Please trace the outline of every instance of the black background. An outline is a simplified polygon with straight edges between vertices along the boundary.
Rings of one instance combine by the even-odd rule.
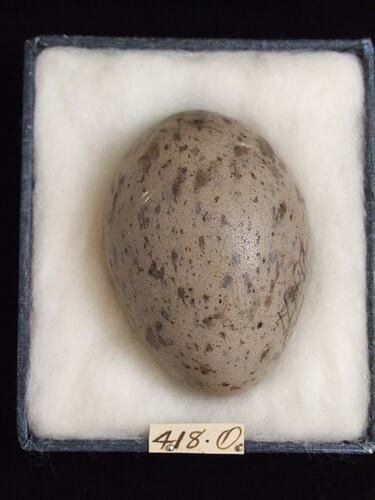
[[[3,461],[0,488],[5,498],[29,498],[42,499],[145,498],[206,499],[233,498],[329,499],[334,498],[375,499],[375,458],[370,456],[278,455],[250,455],[242,457],[166,456],[130,454],[48,454],[26,453],[20,449],[17,441],[15,423],[17,302],[18,233],[23,45],[25,39],[42,34],[69,34],[76,35],[239,38],[375,38],[375,2],[356,1],[335,3],[325,1],[301,2],[289,6],[287,2],[201,2],[195,5],[188,0],[165,6],[160,2],[139,2],[76,2],[72,6],[67,2],[8,2],[0,5],[1,117],[1,243],[2,256],[0,269],[3,288],[1,345],[2,361],[1,449]]]

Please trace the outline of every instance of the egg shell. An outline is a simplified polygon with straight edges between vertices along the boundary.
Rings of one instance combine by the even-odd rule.
[[[291,175],[268,143],[261,137],[238,122],[221,114],[199,110],[175,114],[153,127],[133,145],[124,158],[114,180],[109,198],[105,220],[105,243],[108,265],[121,303],[132,325],[160,363],[176,378],[208,394],[233,394],[248,385],[255,384],[269,371],[284,348],[297,320],[303,300],[308,266],[309,228],[304,200]]]

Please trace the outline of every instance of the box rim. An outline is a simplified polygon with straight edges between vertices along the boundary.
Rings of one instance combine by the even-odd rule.
[[[19,443],[24,450],[45,451],[148,452],[147,439],[44,439],[34,436],[29,427],[27,415],[26,398],[31,326],[32,290],[31,277],[32,265],[33,207],[32,200],[34,183],[33,170],[33,121],[35,90],[35,63],[37,55],[46,48],[60,46],[93,49],[151,50],[212,51],[224,50],[229,51],[324,51],[329,50],[354,53],[360,60],[363,70],[365,89],[365,132],[364,183],[366,218],[365,222],[367,250],[366,263],[367,296],[366,300],[367,312],[368,357],[370,373],[370,400],[368,412],[368,426],[364,438],[355,441],[329,442],[273,442],[245,441],[245,453],[372,453],[375,449],[375,359],[374,350],[375,344],[374,273],[375,205],[374,196],[375,188],[375,139],[374,135],[375,119],[374,47],[370,39],[325,40],[275,40],[180,38],[97,37],[54,35],[44,35],[25,41],[24,66],[23,119],[21,191],[20,214],[19,295],[17,369],[17,428]]]

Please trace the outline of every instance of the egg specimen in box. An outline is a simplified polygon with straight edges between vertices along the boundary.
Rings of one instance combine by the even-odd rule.
[[[160,363],[176,378],[208,394],[231,394],[259,381],[275,362],[293,331],[303,301],[308,264],[309,230],[305,203],[291,175],[268,143],[261,137],[238,122],[221,114],[205,111],[187,111],[169,117],[152,128],[131,147],[120,166],[112,186],[105,219],[105,245],[108,264],[119,299],[135,329]]]

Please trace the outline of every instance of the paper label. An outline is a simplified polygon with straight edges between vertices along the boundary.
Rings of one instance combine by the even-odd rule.
[[[151,424],[149,434],[149,453],[199,453],[222,454],[235,454],[239,455],[244,454],[244,425],[235,423],[188,423],[184,424],[178,423],[166,424]]]

